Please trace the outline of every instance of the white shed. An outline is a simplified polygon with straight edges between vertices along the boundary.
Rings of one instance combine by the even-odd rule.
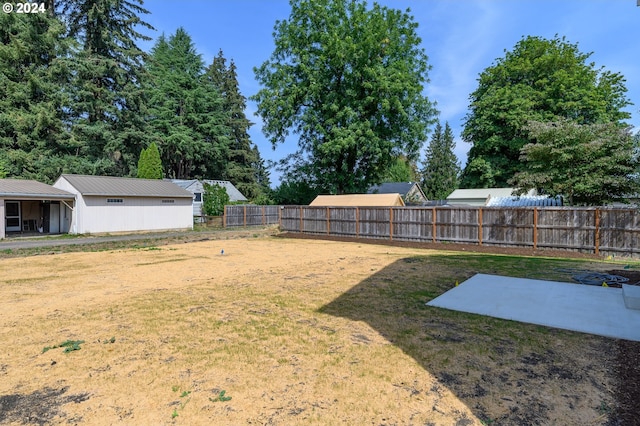
[[[173,183],[161,180],[95,176],[62,174],[53,186],[76,195],[75,207],[69,232],[74,234],[138,232],[143,231],[176,230],[193,229],[192,202],[192,194]]]
[[[490,200],[494,198],[510,197],[515,190],[515,188],[480,188],[478,189],[456,189],[446,199],[449,205],[485,206],[489,204]],[[527,196],[537,195],[534,189],[525,194]]]

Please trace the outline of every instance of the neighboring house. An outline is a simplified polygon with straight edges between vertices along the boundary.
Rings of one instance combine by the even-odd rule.
[[[31,232],[36,233],[55,234],[68,232],[74,206],[75,195],[71,193],[34,180],[10,179],[0,179],[0,239],[5,238],[7,234]]]
[[[405,205],[399,193],[393,194],[356,194],[334,195],[318,195],[310,204],[310,206],[356,206],[360,207],[369,206],[382,207],[401,206]]]
[[[428,200],[421,188],[417,182],[393,182],[391,183],[383,183],[379,185],[374,185],[368,189],[367,193],[372,194],[392,194],[399,193],[406,205],[422,205],[427,204]]]
[[[456,189],[446,199],[448,205],[458,205],[481,206],[487,206],[491,199],[496,198],[511,197],[515,189],[513,188],[482,188],[480,189]],[[528,196],[537,195],[533,190],[524,195]]]
[[[193,229],[192,203],[193,195],[189,192],[170,182],[162,180],[62,174],[52,186],[75,195],[75,206],[68,232],[73,234],[139,232],[143,231],[176,230]]]
[[[193,194],[193,216],[203,216],[202,209],[202,205],[204,190],[204,183],[207,183],[211,185],[218,185],[224,188],[229,196],[231,202],[245,202],[249,200],[229,181],[211,180],[184,180],[172,179],[170,181]]]

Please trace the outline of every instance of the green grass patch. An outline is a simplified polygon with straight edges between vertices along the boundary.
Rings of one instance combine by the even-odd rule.
[[[80,344],[86,343],[82,340],[67,340],[58,345],[43,347],[42,354],[52,349],[60,348],[64,348],[63,353],[68,353],[74,351],[81,350]]]

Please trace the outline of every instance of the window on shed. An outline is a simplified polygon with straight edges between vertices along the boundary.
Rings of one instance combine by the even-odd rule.
[[[107,203],[123,203],[123,199],[119,198],[107,198]]]
[[[197,202],[202,202],[202,193],[197,192],[199,193],[194,193],[194,201]]]

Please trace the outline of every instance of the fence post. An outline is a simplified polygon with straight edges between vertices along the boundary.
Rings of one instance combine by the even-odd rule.
[[[432,242],[435,243],[436,241],[436,228],[437,230],[436,223],[436,206],[432,207]]]
[[[279,227],[281,230],[282,226],[282,218],[283,206],[278,206],[278,221]]]
[[[301,205],[299,210],[300,212],[300,223],[299,232],[303,233],[303,209]]]
[[[329,217],[330,217],[329,207],[327,205],[326,210],[326,221],[327,231],[327,235],[330,235],[330,221]]]
[[[533,229],[533,246],[534,250],[537,249],[538,235],[537,236],[538,218],[538,211],[537,207],[534,207]]]
[[[356,238],[360,237],[359,236],[359,207],[356,207],[355,210],[356,214],[355,218],[356,216]]]
[[[595,210],[595,234],[594,238],[595,246],[595,254],[599,256],[600,235],[600,211],[597,207]]]
[[[246,209],[247,206],[246,205],[242,206],[244,207],[243,212],[243,226],[245,227],[247,226]]]
[[[227,215],[227,210],[229,206],[225,205],[224,207],[223,216],[223,227],[226,228],[227,226],[227,219],[226,221]]]
[[[262,209],[262,225],[264,226],[266,223],[265,211],[265,207],[263,204]]]
[[[393,238],[393,208],[391,207],[389,208],[390,218],[389,217],[390,225],[390,240],[394,239]]]
[[[479,207],[478,214],[478,234],[479,244],[481,247],[482,243],[482,211],[483,213],[482,207]]]

